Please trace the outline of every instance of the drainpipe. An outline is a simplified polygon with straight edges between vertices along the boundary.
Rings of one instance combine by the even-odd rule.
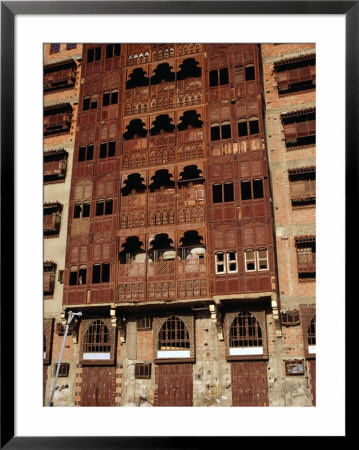
[[[82,312],[75,313],[71,311],[69,311],[64,335],[60,354],[59,359],[57,364],[57,368],[55,377],[51,394],[50,399],[48,403],[48,406],[53,406],[53,398],[56,387],[61,362],[65,345],[66,339],[68,334],[69,326],[71,322],[75,316],[81,317],[82,316]]]

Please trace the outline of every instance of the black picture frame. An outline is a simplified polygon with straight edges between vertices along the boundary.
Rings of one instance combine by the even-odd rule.
[[[190,14],[274,14],[345,15],[346,27],[346,177],[345,185],[346,189],[346,236],[355,236],[357,229],[356,222],[351,219],[349,205],[358,204],[358,144],[359,136],[357,132],[359,101],[358,81],[359,77],[359,1],[196,1],[70,1],[1,1],[1,217],[1,392],[1,448],[10,449],[65,449],[86,448],[90,449],[141,448],[194,448],[226,445],[226,437],[89,437],[84,436],[72,437],[35,437],[15,436],[14,430],[15,416],[14,393],[14,341],[5,337],[13,332],[14,304],[14,245],[14,200],[14,59],[15,16],[21,14]],[[346,295],[353,290],[355,278],[346,269]],[[346,266],[348,269],[350,254],[354,254],[351,247],[351,253],[346,251]],[[302,430],[303,424],[298,425]]]

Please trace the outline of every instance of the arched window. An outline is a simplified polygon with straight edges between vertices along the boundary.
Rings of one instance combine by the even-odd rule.
[[[262,334],[261,329],[255,317],[248,312],[240,312],[233,321],[230,327],[229,347],[233,348],[242,347],[262,347],[263,343]]]
[[[108,328],[105,323],[101,320],[95,320],[89,327],[86,333],[84,338],[83,351],[85,353],[109,353],[111,350],[111,346],[109,332]]]
[[[308,338],[308,346],[315,346],[316,344],[316,318],[315,315],[312,319],[308,328],[307,334]]]
[[[158,350],[163,351],[167,350],[171,350],[190,349],[190,344],[189,333],[183,321],[176,317],[173,316],[166,320],[166,322],[162,326],[159,333]]]

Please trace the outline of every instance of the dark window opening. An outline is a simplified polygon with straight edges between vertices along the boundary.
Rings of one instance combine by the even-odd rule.
[[[111,104],[117,104],[118,102],[118,91],[113,91],[111,94]]]
[[[316,138],[316,117],[315,110],[308,110],[300,111],[293,113],[289,113],[282,116],[286,147],[289,148],[315,144]]]
[[[82,217],[89,217],[90,215],[90,204],[91,206],[90,202],[85,202],[83,205],[83,212]]]
[[[44,154],[43,167],[44,182],[50,182],[58,180],[64,180],[66,176],[68,155],[67,151],[61,150],[47,153]]]
[[[101,47],[96,47],[95,50],[95,60],[100,60],[101,58]]]
[[[222,201],[222,185],[220,184],[214,184],[212,188],[213,190],[213,203],[221,203]]]
[[[316,66],[315,55],[308,55],[281,61],[274,64],[275,77],[277,83],[278,93],[281,95],[304,90],[313,89],[316,83]]]
[[[228,124],[222,124],[221,129],[222,135],[222,139],[226,139],[231,137],[231,126],[228,122]]]
[[[105,204],[105,214],[107,215],[112,214],[113,210],[113,200],[111,199],[106,199]]]
[[[124,186],[121,190],[122,195],[125,196],[129,195],[131,193],[144,193],[146,189],[146,185],[142,182],[144,182],[144,178],[138,173],[133,173],[135,174],[129,174],[127,179],[124,182]]]
[[[210,87],[218,86],[218,72],[217,70],[213,70],[209,72],[209,77]]]
[[[102,158],[106,158],[107,156],[107,143],[105,142],[106,143],[101,143],[100,146],[100,150],[99,157]]]
[[[130,89],[132,88],[139,87],[148,86],[149,82],[149,78],[146,76],[146,72],[141,68],[137,68],[133,70],[133,71],[129,76],[129,78],[126,83],[126,89]]]
[[[187,78],[196,77],[200,77],[201,75],[201,69],[199,66],[198,68],[199,62],[197,61],[193,58],[188,58],[190,59],[185,59],[180,66],[180,70],[177,73],[177,80],[183,80]]]
[[[83,101],[83,111],[91,109],[90,108],[90,99],[89,97],[85,97]]]
[[[251,188],[251,184],[249,180],[246,180],[241,182],[241,194],[242,200],[247,200],[252,198]]]
[[[174,181],[172,180],[173,176],[167,169],[162,169],[156,171],[154,176],[151,177],[152,182],[149,186],[150,190],[150,192],[153,192],[162,188],[173,188],[174,186]]]
[[[219,125],[213,126],[212,124],[211,129],[211,139],[212,141],[219,140],[220,138],[220,129]]]
[[[249,123],[250,131],[250,135],[257,134],[259,133],[259,121],[257,120],[250,120]]]
[[[247,136],[248,135],[247,122],[245,121],[242,121],[238,122],[238,133],[239,137]]]
[[[245,68],[245,77],[246,81],[256,80],[255,79],[255,70],[254,66],[249,66]]]
[[[76,218],[80,218],[81,217],[82,205],[83,204],[75,204],[74,209],[74,216],[72,217]]]
[[[110,141],[108,147],[108,157],[112,157],[115,156],[116,148],[116,141]]]
[[[104,203],[101,199],[100,201],[97,201],[96,206],[96,216],[98,216],[103,215],[104,211]]]
[[[80,148],[79,146],[79,156],[78,161],[81,162],[85,160],[86,158],[86,148],[85,146],[81,146]]]
[[[93,49],[88,49],[87,54],[87,63],[90,63],[94,61],[94,49],[92,48]]]
[[[233,182],[226,182],[228,183],[224,183],[224,202],[230,202],[234,201],[234,195]]]
[[[183,131],[184,130],[189,126],[193,127],[194,128],[201,128],[204,122],[200,120],[200,114],[199,114],[194,110],[188,110],[190,111],[185,111],[181,117],[179,118],[180,122],[177,127],[179,131]]]
[[[281,315],[281,321],[283,325],[287,327],[290,326],[300,325],[300,320],[299,311],[297,310],[289,310],[285,312],[282,312]]]
[[[103,263],[102,266],[102,282],[109,282],[110,278],[110,264],[108,263]]]
[[[103,94],[103,100],[102,105],[104,106],[108,106],[110,103],[110,94],[111,93],[107,92]]]
[[[151,84],[154,85],[158,84],[162,81],[173,82],[175,79],[175,73],[171,70],[174,68],[167,63],[163,63],[158,65],[154,71],[154,74],[151,78]]]
[[[128,264],[135,260],[136,256],[140,254],[144,254],[146,252],[143,248],[144,245],[142,241],[141,242],[137,236],[131,236],[127,238],[126,237],[126,242],[122,244],[123,251],[119,252],[119,260],[120,264]]]
[[[257,179],[253,180],[253,198],[263,198],[263,183],[261,179]]]
[[[204,178],[201,174],[202,170],[198,169],[197,165],[188,165],[190,166],[185,166],[183,170],[180,174],[180,178],[178,182],[181,186],[185,186],[186,185],[190,182],[194,182],[198,181],[203,182]]]
[[[145,125],[142,121],[141,119],[134,119],[130,121],[129,125],[126,126],[127,131],[123,134],[124,140],[128,140],[136,136],[139,137],[145,137],[147,134],[147,130],[145,129]]]
[[[68,43],[66,47],[67,50],[75,49],[77,46],[77,44],[73,43]]]
[[[119,56],[120,54],[120,44],[107,44],[106,47],[106,58],[112,58],[115,54],[115,56]]]
[[[101,266],[98,264],[94,265],[93,264],[92,279],[92,283],[100,283],[101,279]]]
[[[150,132],[151,136],[159,134],[162,130],[165,132],[173,132],[176,126],[172,124],[173,119],[168,116],[170,115],[164,114],[156,117],[155,121],[151,124],[154,126],[150,129]]]
[[[70,273],[69,285],[79,285],[86,284],[86,279],[87,269],[82,266],[78,269],[77,267],[72,267]]]
[[[224,68],[220,69],[220,85],[225,85],[229,83],[228,68]]]

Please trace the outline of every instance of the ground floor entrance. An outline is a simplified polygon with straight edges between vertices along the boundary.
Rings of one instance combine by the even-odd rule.
[[[179,363],[181,364],[162,364],[158,365],[157,392],[157,406],[192,406],[193,402],[193,387],[192,368],[192,364]]]
[[[268,406],[268,392],[267,369],[267,365],[265,361],[240,361],[231,363],[232,387],[232,406]]]
[[[114,406],[115,380],[115,367],[101,366],[89,366],[87,367],[83,367],[82,374],[81,404],[81,406]]]
[[[310,380],[312,396],[312,405],[315,406],[316,406],[316,360],[314,359],[310,360],[308,360],[310,373]]]

